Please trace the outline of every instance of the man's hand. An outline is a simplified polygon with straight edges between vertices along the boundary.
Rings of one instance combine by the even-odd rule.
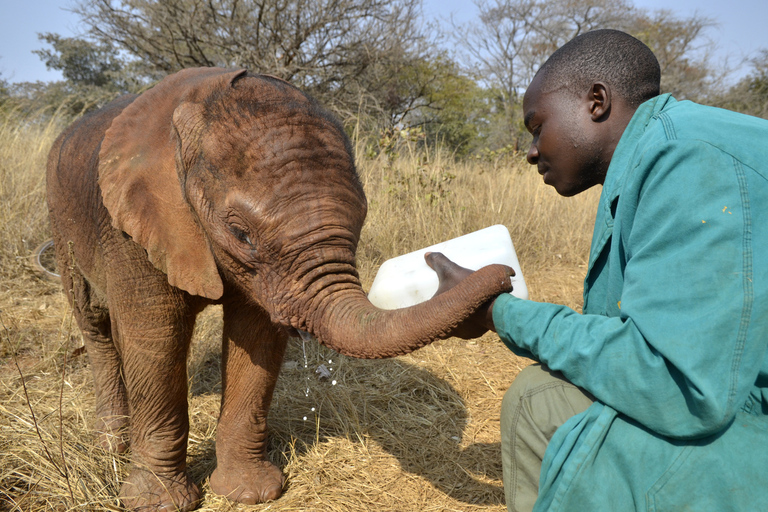
[[[474,271],[458,266],[441,253],[432,252],[425,254],[426,263],[436,272],[439,280],[439,285],[436,296],[452,288]],[[451,334],[464,339],[470,339],[479,337],[489,330],[495,331],[492,317],[493,299],[481,306],[469,317]]]

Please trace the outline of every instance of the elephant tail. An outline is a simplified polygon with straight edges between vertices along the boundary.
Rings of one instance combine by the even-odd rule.
[[[54,249],[54,242],[51,238],[43,242],[36,247],[31,255],[32,265],[36,274],[44,280],[52,282],[60,282],[60,274],[56,272]]]

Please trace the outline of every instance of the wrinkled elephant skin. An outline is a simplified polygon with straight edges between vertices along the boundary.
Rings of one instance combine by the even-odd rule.
[[[247,504],[279,498],[285,481],[281,471],[266,459],[268,409],[290,331],[306,330],[324,344],[350,357],[379,358],[404,354],[450,334],[455,327],[491,297],[510,288],[508,267],[487,267],[448,292],[418,306],[389,312],[378,310],[368,302],[355,269],[355,252],[367,207],[349,143],[337,121],[297,89],[277,79],[236,70],[205,68],[185,70],[170,76],[139,96],[125,96],[71,125],[55,142],[48,161],[47,187],[51,224],[62,281],[86,343],[94,379],[99,439],[105,448],[120,452],[131,448],[131,469],[120,491],[122,505],[133,510],[193,510],[201,497],[185,466],[188,432],[186,360],[196,315],[209,304],[222,304],[224,320],[222,348],[222,398],[216,438],[217,467],[209,480],[213,491]]]

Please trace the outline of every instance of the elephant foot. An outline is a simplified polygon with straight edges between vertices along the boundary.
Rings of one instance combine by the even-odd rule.
[[[189,477],[185,471],[172,476],[159,476],[147,470],[134,468],[122,485],[120,492],[120,502],[124,509],[145,512],[190,512],[199,506],[200,498],[200,492],[198,487]]]
[[[126,452],[129,446],[128,439],[128,430],[129,424],[127,416],[113,416],[109,417],[100,417],[97,421],[95,427],[98,443],[104,450],[112,453],[121,454]]]
[[[273,464],[267,461],[259,461],[246,467],[238,466],[230,466],[226,468],[217,467],[210,478],[211,490],[215,493],[237,502],[250,505],[266,502],[280,497],[285,479],[281,470]]]

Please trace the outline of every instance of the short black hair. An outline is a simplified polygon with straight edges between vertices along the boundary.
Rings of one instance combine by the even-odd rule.
[[[603,81],[630,106],[636,108],[645,101],[660,94],[660,81],[661,73],[658,61],[648,46],[632,36],[619,30],[602,29],[588,32],[574,38],[555,51],[536,73],[541,78],[541,92],[549,92],[560,89],[567,89],[579,95],[597,81]]]

